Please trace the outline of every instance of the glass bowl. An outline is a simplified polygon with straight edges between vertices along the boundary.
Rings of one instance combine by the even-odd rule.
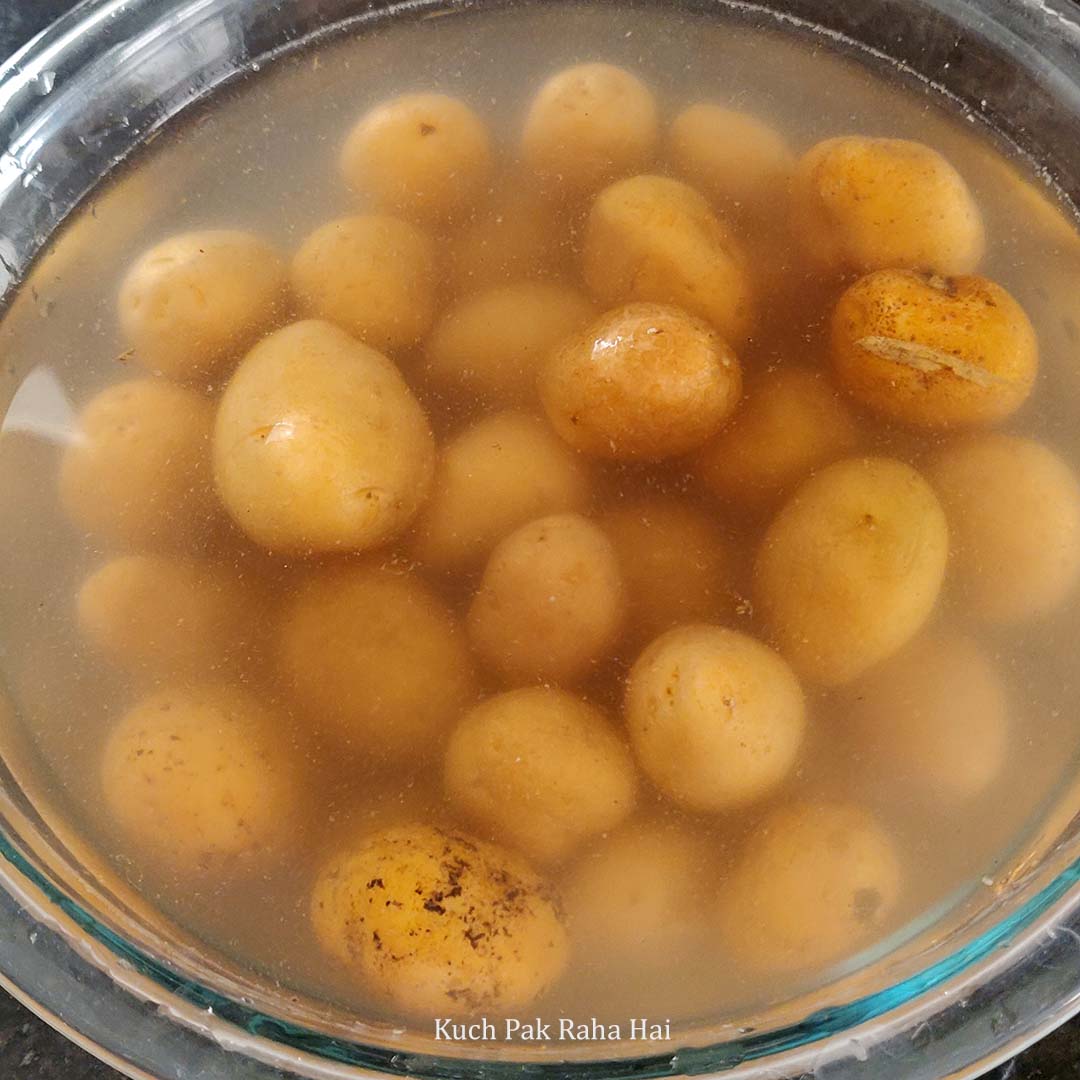
[[[1080,1008],[1080,785],[1063,784],[1001,870],[838,974],[830,984],[754,1015],[680,1029],[672,1042],[469,1048],[356,1017],[276,985],[212,954],[150,907],[72,827],[36,786],[37,752],[16,723],[0,723],[0,983],[68,1036],[128,1075],[168,1080],[211,1075],[223,1080],[388,1075],[451,1077],[649,1077],[730,1073],[737,1077],[909,1080],[973,1076],[1012,1055]],[[51,317],[38,289],[50,267],[40,255],[72,211],[174,117],[243,74],[332,34],[371,34],[388,20],[450,19],[466,37],[475,11],[497,10],[503,18],[559,19],[563,0],[274,0],[86,0],[0,68],[0,282],[6,307],[0,342],[13,320]],[[723,0],[627,0],[609,7],[653,7],[672,19],[773,26],[877,68],[886,65],[917,92],[949,94],[968,119],[1034,162],[1065,205],[1080,200],[1080,12],[1066,0],[779,0],[757,4]],[[30,373],[25,364],[8,362],[0,373],[0,397],[9,404]],[[12,710],[0,700],[0,722]]]

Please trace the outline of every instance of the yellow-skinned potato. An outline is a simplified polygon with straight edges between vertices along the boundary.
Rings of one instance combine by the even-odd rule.
[[[505,411],[483,419],[447,443],[441,450],[429,501],[418,519],[413,550],[420,561],[442,569],[462,568],[485,558],[499,540],[525,523],[548,514],[583,508],[589,497],[589,478],[581,461],[541,421],[523,412]]]
[[[749,334],[753,317],[752,290],[744,253],[727,226],[715,216],[704,197],[683,182],[659,176],[641,175],[612,184],[596,197],[587,220],[583,250],[583,270],[586,284],[601,303],[611,305],[634,300],[676,305],[709,322],[722,336],[737,343]]]
[[[609,540],[598,527],[577,514],[567,513],[531,521],[503,539],[492,552],[468,614],[468,632],[475,652],[509,684],[548,680],[562,684],[583,675],[614,641],[623,623],[625,597],[617,557]]]
[[[238,231],[214,230],[180,234],[160,242],[140,257],[124,277],[117,301],[122,332],[133,348],[133,358],[146,369],[184,380],[206,377],[219,371],[224,363],[242,353],[273,320],[284,297],[287,275],[284,259],[267,243],[253,234]]]
[[[985,246],[982,216],[963,178],[940,153],[921,143],[908,140],[847,136],[825,140],[809,150],[797,164],[792,187],[794,222],[808,254],[825,267],[838,271],[865,272],[878,269],[902,268],[954,275],[971,273],[979,263]]]
[[[792,366],[764,374],[749,386],[741,405],[730,422],[695,455],[695,472],[716,496],[754,508],[763,507],[806,478],[812,471],[852,452],[860,441],[856,421],[838,393],[820,373]]]
[[[293,259],[291,274],[293,288],[306,314],[333,322],[369,346],[391,352],[412,347],[429,331],[435,314],[437,294],[435,242],[418,227],[397,218],[371,215],[340,218],[320,227],[307,237]]]
[[[492,156],[488,131],[482,120],[461,100],[439,93],[407,94],[379,104],[364,115],[348,135],[342,150],[340,165],[345,180],[358,194],[371,196],[380,210],[435,223],[466,210],[483,192],[490,178]]]
[[[445,788],[453,804],[480,830],[544,863],[562,859],[588,838],[611,830],[632,811],[636,794],[636,776],[630,750],[600,710],[573,695],[548,687],[531,687],[496,695],[473,708],[456,727],[448,745],[444,771]]]
[[[669,630],[647,647],[635,663],[627,680],[625,715],[635,754],[643,770],[662,792],[691,811],[716,812],[751,803],[772,792],[792,770],[801,747],[805,723],[805,702],[799,682],[784,660],[767,646],[744,634],[718,626],[696,624]]]
[[[679,309],[658,304],[635,303],[610,311],[561,344],[541,372],[539,382],[541,401],[554,428],[574,449],[601,458],[655,460],[680,455],[702,444],[719,429],[738,403],[742,385],[740,364],[728,344],[705,323]]]
[[[936,428],[996,423],[1016,411],[1031,393],[1038,367],[1038,342],[1026,313],[1005,289],[984,278],[973,276],[947,278],[902,270],[882,270],[863,277],[844,293],[833,312],[831,324],[831,364],[837,383],[858,401],[883,416],[911,425]]]
[[[587,323],[597,314],[592,303],[573,288],[555,283],[521,282],[484,289],[459,301],[443,313],[425,344],[426,368],[432,380],[441,387],[464,390],[483,399],[507,404],[520,403],[535,398],[537,374],[556,346]]]
[[[364,550],[380,545],[406,528],[427,496],[434,468],[435,444],[425,414],[394,365],[386,357],[325,322],[312,320],[292,324],[260,342],[243,360],[222,395],[214,428],[213,463],[218,493],[235,521],[257,544],[278,551]]]
[[[887,833],[866,810],[851,804],[799,802],[775,809],[751,833],[744,853],[722,888],[720,904],[720,932],[729,957],[769,973],[802,970],[836,961],[870,943],[885,928],[902,890],[902,871],[897,853]]]
[[[422,824],[396,826],[373,834],[333,859],[316,879],[311,902],[312,924],[322,947],[361,980],[364,987],[397,1010],[416,1016],[489,1012],[512,1013],[530,1003],[560,977],[568,959],[567,937],[549,887],[520,856],[479,840]]]
[[[756,559],[754,584],[757,603],[780,651],[804,679],[829,686],[848,682],[899,650],[922,627],[935,606],[944,575],[949,538],[945,515],[931,487],[918,472],[902,462],[885,458],[853,458],[832,464],[805,482],[779,512],[767,530]]]
[[[434,752],[448,729],[474,694],[472,668],[463,631],[445,606],[415,577],[372,562],[315,570],[288,601],[280,618],[277,649],[279,672],[298,709],[344,745],[379,759],[410,760]]]
[[[540,88],[529,109],[522,135],[522,157],[526,166],[533,171],[548,190],[574,198],[590,194],[608,181],[646,167],[655,153],[659,133],[656,103],[649,88],[628,71],[604,63],[589,63],[568,68],[554,75]]]
[[[945,449],[931,465],[928,473],[942,501],[949,522],[952,543],[950,571],[958,600],[969,613],[994,624],[1016,622],[1044,615],[1067,602],[1080,576],[1080,487],[1072,470],[1056,453],[1034,440],[1001,434],[989,434],[964,440]]]

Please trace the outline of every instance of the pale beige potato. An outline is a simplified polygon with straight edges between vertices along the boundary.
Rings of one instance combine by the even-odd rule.
[[[391,360],[328,323],[312,320],[292,324],[263,340],[244,358],[222,395],[214,427],[213,465],[218,494],[236,523],[254,542],[274,551],[295,552],[372,549],[406,529],[429,493],[435,458],[434,440],[425,413]]]
[[[355,977],[361,986],[395,1009],[416,1017],[513,1012],[528,1005],[560,977],[568,962],[568,940],[550,887],[519,855],[464,835],[417,823],[384,829],[353,845],[327,864],[315,881],[311,899],[311,918],[315,934],[325,951]]]
[[[526,524],[503,539],[492,552],[468,613],[467,626],[474,652],[508,684],[542,681],[565,683],[584,675],[615,641],[624,621],[625,591],[614,548],[600,528],[576,513],[565,513],[541,518]]]
[[[517,404],[535,399],[538,372],[561,342],[586,325],[597,315],[594,305],[576,289],[552,282],[523,281],[489,288],[460,299],[441,314],[425,344],[426,371],[435,385],[448,390],[461,390],[490,402]]]
[[[343,746],[380,760],[420,760],[438,752],[440,741],[474,695],[473,670],[464,633],[448,609],[418,578],[397,568],[372,561],[314,569],[285,602],[277,628],[278,672],[298,711]]]
[[[522,851],[531,858],[544,863],[562,860],[589,838],[614,828],[632,811],[636,797],[636,772],[629,748],[602,711],[577,696],[549,687],[528,687],[496,695],[471,709],[455,728],[448,745],[444,769],[444,786],[453,805],[481,832]]]
[[[586,284],[600,302],[608,306],[635,300],[676,305],[710,323],[724,338],[737,343],[748,337],[753,321],[752,285],[745,254],[730,229],[716,216],[703,196],[683,182],[660,176],[640,175],[611,184],[596,197],[587,219],[583,249],[583,271]]]
[[[990,623],[1017,623],[1047,614],[1067,603],[1080,577],[1080,488],[1072,468],[1052,450],[1035,440],[997,433],[968,438],[944,449],[930,466],[928,474],[944,506],[951,532],[950,575],[957,600],[971,614]]]
[[[370,196],[379,210],[436,224],[464,211],[481,196],[489,182],[492,165],[492,151],[487,126],[465,102],[451,96],[433,93],[406,94],[376,105],[361,118],[349,133],[341,152],[340,169],[347,184],[358,194]]]
[[[639,78],[625,70],[605,63],[585,63],[558,72],[545,82],[531,103],[522,132],[521,149],[522,160],[548,190],[574,198],[589,195],[614,178],[644,169],[654,157],[659,139],[658,111],[652,92]]]
[[[524,412],[504,411],[479,421],[446,443],[439,453],[431,495],[418,520],[412,549],[420,561],[440,569],[465,568],[485,558],[497,542],[515,529],[536,518],[563,511],[583,509],[590,496],[589,474],[583,462],[540,420]]]
[[[370,215],[341,218],[322,225],[307,237],[293,258],[290,281],[305,314],[335,323],[361,341],[377,349],[392,352],[414,346],[430,330],[436,311],[438,287],[436,247],[429,235],[410,222],[387,216]]]
[[[80,412],[76,436],[65,451],[60,467],[59,488],[62,505],[75,524],[109,545],[134,548],[187,546],[213,524],[219,515],[211,478],[210,458],[213,405],[202,395],[162,379],[147,377],[114,384],[99,392]]]
[[[541,402],[555,430],[571,447],[596,458],[656,460],[681,455],[701,445],[718,431],[738,403],[742,386],[741,368],[733,350],[704,322],[677,308],[653,303],[634,303],[612,310],[563,342],[553,353],[538,377]]]
[[[287,280],[285,261],[273,247],[255,234],[232,230],[209,230],[173,235],[150,248],[132,265],[122,282],[117,302],[121,331],[131,347],[134,360],[148,370],[184,381],[217,374],[228,361],[235,360],[276,319],[284,302]]]
[[[871,814],[860,807],[842,802],[797,802],[774,809],[749,836],[745,850],[721,892],[719,910],[721,935],[729,961],[776,973],[810,969],[840,960],[868,945],[884,932],[903,890],[903,870],[893,841]]]
[[[804,735],[807,708],[799,681],[784,660],[769,647],[743,633],[714,625],[694,624],[672,629],[651,643],[636,660],[627,680],[624,713],[638,763],[660,791],[689,810],[712,813],[750,804],[773,792],[794,769]]]
[[[793,223],[808,254],[824,267],[836,271],[866,272],[879,269],[912,269],[951,275],[972,273],[981,259],[986,245],[981,212],[963,178],[945,158],[933,148],[916,141],[844,135],[815,144],[798,162],[792,183]]]

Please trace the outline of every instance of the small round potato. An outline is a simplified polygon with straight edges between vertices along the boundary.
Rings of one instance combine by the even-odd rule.
[[[903,872],[892,840],[868,812],[850,804],[800,802],[775,809],[752,831],[746,850],[721,891],[720,928],[729,958],[768,972],[803,970],[834,962],[867,945],[884,930],[900,896]]]
[[[951,275],[972,273],[982,257],[985,245],[982,215],[962,177],[940,153],[921,143],[907,140],[846,136],[825,140],[812,147],[797,164],[792,187],[794,222],[809,256],[834,271],[866,272],[878,269],[902,268]]]
[[[793,367],[767,373],[749,386],[743,401],[731,422],[697,454],[694,468],[704,483],[716,496],[756,509],[769,504],[816,469],[852,452],[858,444],[859,432],[855,420],[838,393],[819,372]]]
[[[302,244],[292,262],[292,284],[308,315],[331,321],[372,347],[389,352],[413,347],[429,330],[435,314],[437,285],[435,243],[416,226],[390,216],[358,216],[334,220],[313,231]]]
[[[468,616],[468,632],[475,651],[509,684],[545,680],[561,683],[580,678],[614,641],[624,622],[624,589],[614,549],[602,530],[576,513],[548,516],[526,524],[502,540],[491,554]]]
[[[444,388],[465,390],[472,396],[499,403],[519,403],[535,398],[537,373],[557,345],[595,318],[594,306],[575,289],[554,283],[522,282],[487,289],[458,301],[440,317],[425,345],[427,370],[433,382]]]
[[[1080,578],[1080,488],[1070,467],[1050,449],[1033,440],[1001,434],[989,434],[958,442],[942,452],[928,472],[945,508],[951,532],[952,545],[950,569],[958,600],[971,613],[994,624],[1021,621],[1048,613],[1066,602]]]
[[[151,371],[187,381],[217,373],[226,361],[237,358],[273,320],[284,297],[287,275],[283,258],[261,238],[246,232],[221,230],[186,233],[163,240],[140,257],[123,280],[118,297],[119,317],[123,334],[132,347],[134,360]]]
[[[755,597],[783,655],[803,678],[828,686],[846,683],[896,652],[916,634],[934,609],[943,581],[949,538],[945,515],[932,489],[918,472],[902,462],[885,458],[854,458],[832,464],[805,482],[771,522],[759,550],[755,568]]]
[[[214,475],[221,499],[239,526],[258,544],[277,551],[363,550],[380,545],[406,528],[427,496],[434,468],[435,448],[427,418],[395,366],[387,358],[328,323],[313,320],[293,324],[264,339],[245,357],[224,391],[217,414],[213,444]]]
[[[605,63],[588,63],[568,68],[552,76],[541,88],[530,106],[522,136],[522,155],[525,165],[534,171],[546,189],[572,198],[585,197],[616,177],[636,172],[647,166],[654,155],[659,135],[657,107],[651,91],[632,73]]]
[[[192,689],[158,691],[145,699],[123,717],[107,738],[102,763],[103,796],[108,811],[123,833],[150,858],[184,874],[214,871],[239,859],[249,859],[269,849],[293,824],[297,796],[285,751],[274,741],[281,736],[281,722],[248,694],[232,687],[213,685]]]
[[[831,363],[837,382],[859,402],[890,419],[917,426],[937,428],[994,423],[1014,413],[1030,395],[1038,368],[1038,345],[1035,332],[1024,311],[1006,290],[984,278],[973,276],[947,278],[904,270],[882,270],[863,277],[844,293],[833,312],[831,327]]]
[[[344,745],[380,759],[418,759],[437,751],[440,739],[474,695],[473,677],[465,636],[445,606],[415,577],[372,563],[327,568],[313,572],[286,604],[278,629],[278,669],[298,708]]]
[[[478,828],[543,863],[561,860],[588,838],[614,828],[632,811],[636,794],[636,774],[629,749],[600,710],[573,695],[548,687],[531,687],[496,695],[472,709],[455,729],[448,746],[444,773],[445,787],[454,805]]]
[[[357,193],[372,196],[379,210],[437,224],[461,212],[477,199],[489,181],[492,159],[489,135],[483,122],[463,101],[439,93],[408,94],[379,104],[364,115],[348,135],[341,154],[340,167],[345,180]]]
[[[395,826],[367,837],[327,864],[315,883],[311,903],[312,926],[325,951],[363,980],[366,988],[393,1007],[414,1016],[513,1011],[528,1005],[560,977],[569,958],[566,934],[549,887],[520,856],[481,841],[421,824]]]
[[[751,285],[744,254],[728,228],[713,213],[704,197],[683,182],[659,176],[642,175],[618,182],[601,191],[594,202],[587,221],[583,249],[584,280],[596,297],[607,306],[633,300],[677,305],[709,322],[725,338],[738,343],[748,335],[753,320]]]
[[[78,436],[64,453],[59,478],[61,500],[69,516],[82,528],[112,545],[131,547],[180,547],[188,544],[218,518],[209,465],[213,408],[209,401],[196,392],[159,379],[145,378],[117,383],[101,391],[86,406],[79,417]]]
[[[805,702],[799,682],[783,659],[764,644],[734,630],[698,623],[668,631],[646,648],[634,665],[627,681],[625,715],[638,763],[662,792],[691,811],[716,812],[751,803],[772,792],[791,772],[801,747],[805,723]]]
[[[740,366],[732,350],[707,324],[674,307],[636,302],[607,313],[558,347],[540,374],[539,386],[542,403],[556,431],[576,450],[603,458],[655,460],[680,455],[701,445],[719,429],[738,403],[742,382]]]
[[[499,540],[522,525],[544,515],[583,508],[589,496],[588,473],[576,457],[542,421],[522,412],[506,411],[480,421],[444,445],[437,464],[431,497],[419,519],[413,549],[420,561],[442,569],[463,568],[485,558]]]

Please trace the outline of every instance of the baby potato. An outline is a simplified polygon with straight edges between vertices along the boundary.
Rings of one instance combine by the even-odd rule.
[[[277,650],[279,672],[298,709],[346,746],[384,760],[418,759],[431,752],[475,692],[465,636],[446,607],[416,577],[376,563],[362,563],[315,570],[286,603],[278,627]]]
[[[933,610],[942,584],[949,543],[945,514],[932,489],[917,471],[897,460],[870,457],[841,460],[808,479],[781,509],[766,532],[756,559],[754,590],[759,607],[783,655],[803,678],[820,684],[836,685],[848,682],[896,652],[918,632]]]
[[[586,839],[615,827],[631,812],[636,798],[636,774],[629,749],[601,711],[581,699],[555,688],[529,687],[497,695],[474,707],[460,722],[449,741],[444,772],[445,788],[453,804],[478,828],[542,863],[563,859]]]
[[[390,352],[414,346],[429,330],[435,315],[437,286],[435,244],[427,234],[408,222],[385,216],[354,216],[331,221],[308,235],[293,259],[291,274],[293,288],[308,315],[335,323],[371,347]]]
[[[844,293],[834,311],[831,324],[831,363],[837,382],[860,403],[891,419],[916,426],[941,428],[994,423],[1014,413],[1031,393],[1038,367],[1038,345],[1035,332],[1024,311],[1005,289],[984,278],[973,276],[947,278],[904,270],[882,270],[863,277]]]
[[[654,155],[659,133],[657,107],[650,89],[629,71],[604,63],[589,63],[570,67],[552,76],[540,89],[529,108],[522,135],[521,151],[524,162],[548,189],[573,198],[590,195],[611,179],[645,168]]]
[[[625,715],[637,761],[661,792],[691,811],[716,812],[751,803],[772,791],[792,770],[802,742],[805,723],[805,702],[799,682],[782,658],[765,645],[744,634],[717,626],[697,624],[671,629],[648,646],[635,663],[626,682]]]
[[[728,228],[713,213],[704,197],[686,184],[666,177],[643,175],[613,183],[598,195],[587,218],[583,249],[583,271],[586,284],[601,303],[612,305],[634,300],[676,305],[710,323],[726,339],[737,342],[748,336],[753,318],[751,285],[744,254]]]
[[[482,193],[490,178],[492,158],[489,135],[484,123],[467,104],[457,98],[435,93],[407,94],[377,105],[364,115],[350,132],[342,149],[340,168],[345,181],[358,193],[372,196],[379,210],[438,223],[466,209]]]
[[[328,323],[312,320],[293,324],[264,339],[245,357],[225,389],[217,413],[213,442],[214,474],[219,495],[237,524],[258,544],[276,551],[362,550],[378,546],[406,528],[427,496],[434,468],[434,440],[424,412],[394,365],[385,357]]]
[[[858,425],[838,393],[819,373],[793,366],[766,373],[751,385],[735,416],[695,457],[694,471],[717,497],[757,509],[769,503],[816,469],[852,452],[859,442]]]
[[[1035,440],[995,433],[968,438],[945,449],[930,466],[929,475],[945,508],[952,539],[950,570],[958,600],[969,613],[990,623],[1019,622],[1047,614],[1067,602],[1080,576],[1080,489],[1073,471],[1057,454]]]
[[[442,569],[466,567],[486,557],[500,539],[531,520],[552,513],[581,509],[590,497],[587,470],[543,422],[523,412],[505,411],[483,419],[447,443],[439,455],[431,496],[418,521],[413,549],[420,561]]]
[[[146,377],[111,385],[97,394],[81,412],[77,435],[65,452],[60,466],[59,489],[64,509],[77,525],[109,544],[132,547],[182,547],[218,517],[209,468],[213,406],[198,393],[163,380]]]
[[[282,256],[258,236],[241,231],[213,230],[173,235],[151,248],[134,263],[122,282],[117,302],[121,331],[132,347],[134,360],[148,370],[182,380],[203,378],[217,373],[226,362],[240,355],[273,320],[286,292],[287,274]]]
[[[414,1016],[491,1012],[510,1013],[529,1004],[560,977],[569,958],[566,934],[549,887],[520,856],[484,842],[420,823],[387,828],[362,840],[330,862],[316,879],[311,898],[311,917],[316,936],[327,953],[363,980],[364,986],[394,1008]]]
[[[797,163],[792,186],[794,228],[799,232],[807,252],[826,268],[840,272],[900,268],[950,275],[971,274],[983,256],[985,243],[982,216],[963,178],[941,154],[925,144],[909,140],[845,136],[825,140],[812,147]]]
[[[245,692],[223,684],[159,691],[144,699],[122,718],[107,737],[101,766],[102,790],[106,808],[119,829],[150,858],[183,875],[211,872],[266,853],[292,825],[296,809],[296,790],[286,754],[276,741],[280,738],[281,721]]]
[[[578,514],[566,513],[541,518],[525,525],[503,539],[492,552],[468,614],[467,627],[474,650],[507,683],[540,681],[569,682],[581,676],[613,643],[622,626],[625,605],[623,585],[614,548],[601,529]]]
[[[655,304],[635,303],[610,311],[558,347],[539,375],[539,391],[545,411],[559,435],[574,448],[589,455],[606,458],[655,460],[680,455],[702,444],[717,431],[735,407],[741,393],[741,368],[731,348],[705,323],[676,308]]]
[[[721,933],[729,958],[767,972],[803,970],[834,962],[871,943],[885,928],[901,892],[902,870],[892,839],[868,812],[852,804],[800,802],[774,809],[753,832],[747,847],[722,891],[719,914]]]
[[[460,300],[443,313],[427,341],[425,351],[429,376],[437,385],[450,389],[463,389],[473,396],[500,403],[520,403],[535,397],[537,373],[555,347],[595,317],[594,305],[573,288],[555,283],[521,282],[487,289]]]

